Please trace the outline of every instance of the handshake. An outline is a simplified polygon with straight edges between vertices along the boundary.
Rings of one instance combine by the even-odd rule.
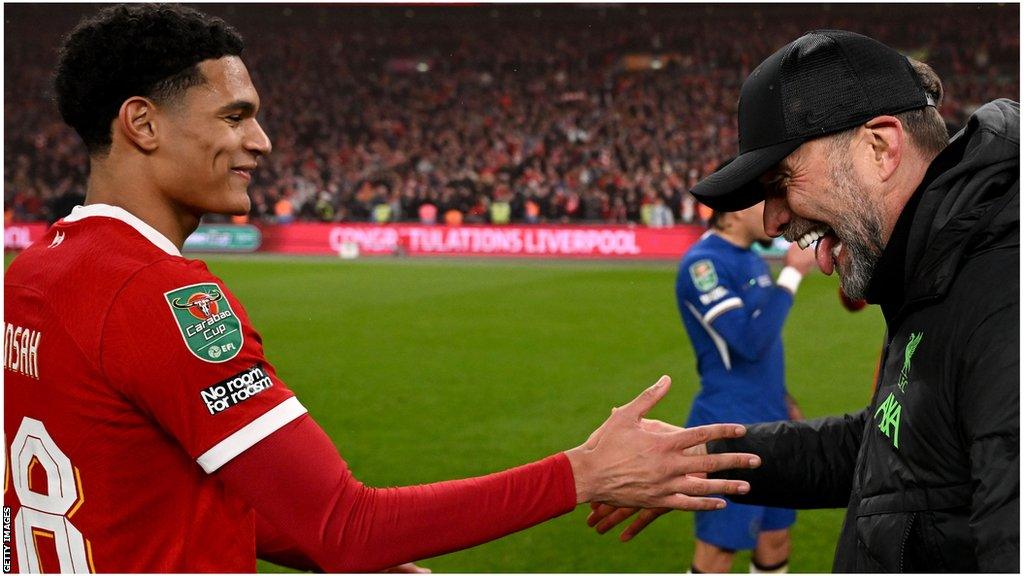
[[[715,424],[684,429],[660,421],[643,418],[647,412],[667,394],[671,383],[669,376],[662,376],[658,381],[625,406],[613,409],[611,416],[580,446],[565,452],[572,466],[578,503],[591,502],[592,511],[586,522],[602,534],[640,510],[639,516],[622,534],[621,539],[626,542],[660,515],[671,510],[714,510],[726,507],[725,500],[709,495],[746,494],[751,487],[744,481],[706,478],[708,473],[737,468],[755,468],[762,463],[756,454],[735,453],[707,454],[706,443],[712,440],[744,436],[746,428],[738,424]]]

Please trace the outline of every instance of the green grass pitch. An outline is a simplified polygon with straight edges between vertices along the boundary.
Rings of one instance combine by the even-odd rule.
[[[673,291],[676,265],[667,262],[638,264],[517,261],[292,259],[275,257],[209,257],[209,268],[228,284],[243,303],[264,340],[267,358],[334,441],[358,478],[371,486],[407,485],[484,474],[538,459],[581,443],[614,406],[626,402],[664,373],[673,376],[673,388],[651,416],[678,424],[684,420],[698,383],[693,356],[676,310]],[[615,533],[599,536],[585,527],[586,505],[573,513],[486,545],[419,562],[437,572],[683,572],[688,567],[693,547],[691,513],[666,514],[630,543],[620,544]],[[814,273],[805,279],[785,328],[788,386],[809,417],[860,409],[868,400],[884,326],[879,311],[872,307],[853,315],[840,307],[836,279]],[[828,572],[843,514],[842,510],[802,511],[795,526],[792,572]],[[740,553],[733,571],[746,573],[749,555]],[[261,562],[260,571],[283,570]]]

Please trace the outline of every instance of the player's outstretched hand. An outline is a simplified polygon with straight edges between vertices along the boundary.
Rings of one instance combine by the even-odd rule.
[[[641,509],[628,507],[622,508],[600,503],[592,502],[591,506],[592,510],[586,521],[588,526],[593,528],[600,534],[604,534],[623,521],[631,517],[639,511],[639,515],[620,535],[620,540],[626,543],[661,515],[671,511],[670,508]]]
[[[789,247],[784,257],[784,266],[789,266],[794,268],[804,275],[808,274],[814,269],[816,262],[815,256],[816,252],[814,248],[803,249],[794,241]]]
[[[659,421],[643,419],[647,412],[668,393],[671,381],[667,375],[662,377],[627,405],[613,409],[611,416],[580,446],[566,452],[573,469],[578,502],[599,502],[622,508],[663,508],[687,510],[713,510],[726,506],[724,499],[707,496],[713,494],[743,494],[749,491],[749,484],[743,481],[705,478],[705,473],[736,468],[752,468],[761,465],[758,455],[738,453],[708,454],[702,449],[707,442],[716,439],[741,437],[746,429],[740,424],[717,424],[683,429]]]

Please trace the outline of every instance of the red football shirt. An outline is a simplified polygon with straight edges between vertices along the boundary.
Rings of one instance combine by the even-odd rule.
[[[123,209],[104,205],[80,207],[14,260],[5,276],[4,325],[4,445],[8,469],[4,483],[5,529],[10,521],[12,537],[4,542],[4,570],[98,572],[242,572],[255,570],[254,516],[251,510],[208,474],[306,411],[265,360],[261,342],[241,305],[202,262],[185,259],[168,239]]]

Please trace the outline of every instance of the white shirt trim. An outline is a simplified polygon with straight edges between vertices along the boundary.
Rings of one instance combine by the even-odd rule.
[[[743,301],[738,297],[734,296],[723,301],[711,308],[703,317],[702,322],[709,324],[713,322],[718,316],[725,312],[734,309],[743,307]]]
[[[287,399],[226,438],[208,450],[197,458],[197,462],[207,474],[212,473],[237,456],[293,420],[306,413],[306,409],[295,396]]]
[[[178,248],[167,238],[147,223],[120,207],[104,204],[90,204],[90,205],[74,207],[70,215],[63,218],[64,222],[75,222],[85,218],[97,216],[117,219],[131,226],[144,237],[163,251],[174,256],[182,256]]]
[[[687,301],[686,304],[693,315],[706,331],[716,347],[721,357],[726,370],[731,370],[731,359],[726,341],[700,315],[695,306]]]

